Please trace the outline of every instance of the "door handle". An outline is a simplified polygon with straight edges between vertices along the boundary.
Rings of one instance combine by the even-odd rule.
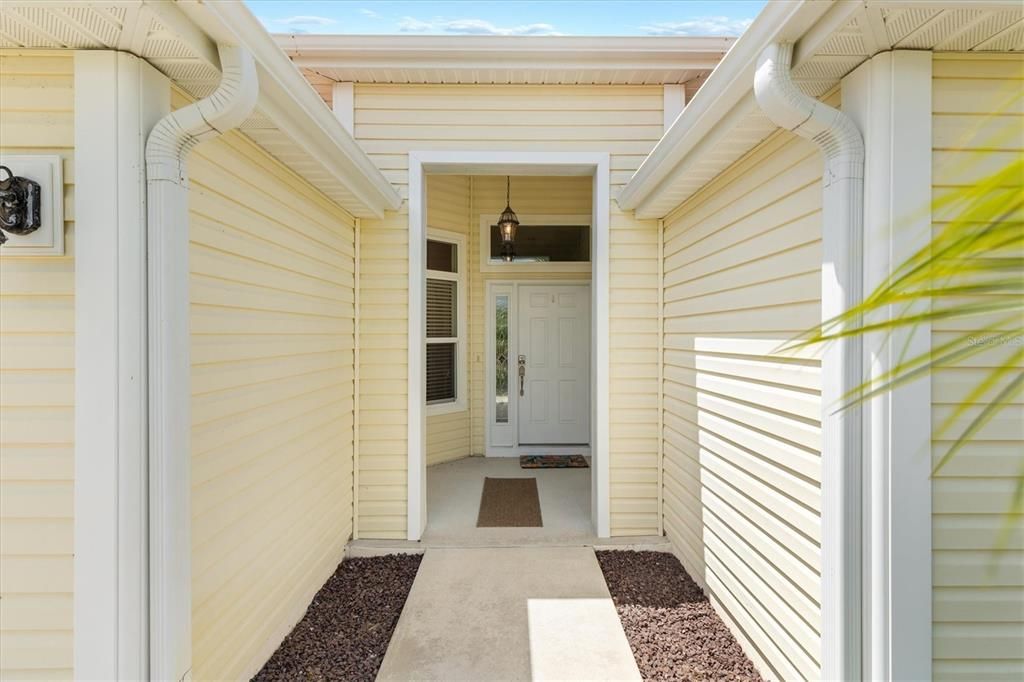
[[[524,396],[524,387],[526,368],[525,364],[527,358],[523,355],[519,355],[518,358],[519,393],[520,397]]]

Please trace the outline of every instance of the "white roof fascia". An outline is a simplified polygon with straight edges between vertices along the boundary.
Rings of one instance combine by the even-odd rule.
[[[750,108],[753,79],[757,59],[766,45],[782,41],[795,41],[827,14],[833,12],[847,18],[864,5],[859,0],[845,0],[835,3],[829,3],[802,0],[792,3],[769,3],[735,44],[655,147],[617,197],[620,207],[627,210],[634,209],[640,217],[664,217],[660,215],[646,215],[642,205],[678,173],[680,164],[696,147],[718,127],[723,127],[714,137],[720,137],[738,120],[736,116],[728,116],[729,112],[745,102],[744,111]],[[842,20],[837,17],[834,22],[841,26]]]
[[[397,210],[403,203],[399,194],[333,114],[260,23],[242,3],[226,2],[205,3],[191,2],[146,2],[163,19],[168,9],[175,11],[175,6],[215,41],[244,46],[254,54],[260,83],[259,107],[272,122],[307,153],[318,161],[368,209],[370,216],[381,217],[385,210]],[[207,46],[189,44],[199,51]]]
[[[273,38],[291,57],[297,66],[306,68],[343,67],[351,69],[537,69],[592,69],[615,70],[655,69],[713,69],[736,39],[728,37],[680,37],[656,36],[634,37],[529,36],[409,36],[277,34]]]

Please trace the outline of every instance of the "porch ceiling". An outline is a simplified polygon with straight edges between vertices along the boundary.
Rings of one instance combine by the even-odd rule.
[[[215,42],[195,21],[197,13],[209,12],[196,3],[146,2],[138,0],[110,0],[106,2],[86,2],[43,0],[5,0],[0,7],[0,48],[29,49],[101,49],[126,51],[145,59],[190,96],[199,99],[213,93],[221,77]],[[281,77],[280,64],[273,64],[277,51],[263,29],[259,29],[274,51],[257,60],[262,91],[255,110],[240,126],[241,132],[358,218],[380,215],[383,209],[397,207],[398,194],[321,103],[309,93],[314,106],[322,110],[333,129],[324,130],[323,120],[316,120],[293,86],[309,90],[296,73],[293,82]],[[245,39],[259,41],[260,35],[248,30]],[[278,57],[286,69],[292,69],[283,55]],[[340,149],[346,138],[352,144]]]
[[[894,49],[909,49],[960,52],[1007,52],[1024,50],[1024,5],[1015,0],[978,0],[974,2],[935,0],[846,0],[832,4],[827,12],[819,12],[812,26],[793,35],[792,22],[800,20],[801,9],[776,19],[778,25],[763,31],[756,44],[744,40],[723,60],[720,70],[728,72],[730,82],[716,82],[717,71],[697,94],[621,192],[618,201],[623,208],[634,209],[639,218],[662,218],[778,129],[761,112],[753,98],[753,64],[764,47],[777,40],[795,40],[793,79],[805,93],[818,98],[837,86],[842,78],[876,53]],[[768,7],[747,33],[756,33],[757,23],[774,8]],[[803,14],[815,11],[814,3],[806,2]]]

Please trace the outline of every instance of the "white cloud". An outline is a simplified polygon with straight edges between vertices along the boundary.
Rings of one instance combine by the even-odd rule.
[[[324,17],[308,15],[301,15],[275,20],[275,23],[290,26],[322,26],[337,23],[334,19]]]
[[[552,24],[538,23],[506,27],[500,27],[488,21],[479,19],[450,19],[436,18],[426,21],[407,16],[402,18],[398,24],[399,31],[405,33],[421,33],[471,35],[564,35],[556,30]]]
[[[752,19],[736,19],[723,16],[711,16],[709,17],[699,17],[688,21],[672,22],[660,22],[640,27],[650,35],[707,36],[740,36],[752,22]]]
[[[366,8],[362,8],[358,11],[367,17],[375,19],[380,18],[380,14],[370,9]]]

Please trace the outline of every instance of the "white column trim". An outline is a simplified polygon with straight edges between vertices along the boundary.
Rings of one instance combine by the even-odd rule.
[[[865,620],[866,676],[875,679],[931,679],[931,482],[931,381],[927,376],[872,400],[864,409],[865,477],[865,573],[868,614]],[[844,108],[864,132],[866,146],[864,264],[865,291],[870,291],[892,273],[893,269],[929,242],[931,233],[931,105],[932,53],[925,51],[894,51],[877,55],[842,80]],[[910,358],[931,349],[931,325],[924,324],[888,335],[876,334],[865,337],[864,363],[870,377],[877,378],[894,367],[903,352]],[[890,309],[886,314],[889,318],[902,312]]]
[[[409,219],[408,404],[407,538],[419,541],[426,526],[425,403],[424,371],[425,361],[425,263],[426,201],[424,176],[426,172],[469,174],[544,174],[548,168],[551,174],[591,175],[593,179],[592,263],[592,410],[592,518],[596,535],[603,538],[610,536],[609,463],[609,332],[610,169],[609,154],[602,152],[447,151],[409,152]]]
[[[408,243],[408,361],[407,446],[408,450],[407,491],[407,538],[412,541],[418,541],[426,527],[426,455],[425,450],[426,428],[425,403],[425,307],[426,303],[425,284],[425,242],[427,214],[425,181],[422,163],[418,155],[411,152],[409,156]]]
[[[148,675],[148,573],[147,478],[146,226],[144,146],[149,129],[171,108],[169,80],[134,55],[112,51],[79,51],[75,53],[76,297],[75,367],[74,668],[77,679],[145,679]]]
[[[343,127],[350,135],[354,136],[354,83],[350,82],[338,82],[333,84],[332,89],[332,108],[333,112]]]

